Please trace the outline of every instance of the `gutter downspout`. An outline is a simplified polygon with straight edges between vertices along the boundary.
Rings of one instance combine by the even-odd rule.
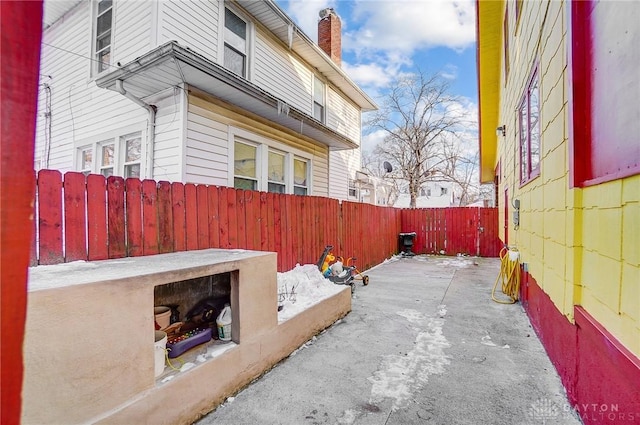
[[[115,82],[116,91],[140,106],[144,108],[149,112],[149,116],[147,134],[147,145],[146,152],[147,156],[146,171],[146,178],[153,179],[154,144],[155,142],[155,126],[156,112],[157,108],[153,105],[148,104],[139,98],[130,93],[125,90],[123,80],[118,79]]]

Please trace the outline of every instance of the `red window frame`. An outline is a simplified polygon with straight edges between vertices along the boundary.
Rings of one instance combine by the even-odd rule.
[[[640,122],[633,116],[638,101],[628,87],[637,87],[637,67],[629,65],[629,49],[635,48],[629,40],[626,33],[635,30],[636,23],[630,20],[611,24],[610,14],[616,12],[609,5],[592,0],[566,2],[570,19],[569,31],[570,49],[569,60],[570,92],[569,155],[570,187],[585,187],[640,174]]]
[[[519,146],[520,172],[520,182],[522,186],[540,175],[541,130],[540,123],[541,114],[540,101],[540,90],[538,64],[536,63],[533,68],[521,99],[517,110]],[[532,99],[536,101],[532,109]],[[536,113],[531,113],[534,108]]]

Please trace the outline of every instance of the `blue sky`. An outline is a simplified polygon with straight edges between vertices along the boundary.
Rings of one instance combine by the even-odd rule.
[[[475,48],[475,0],[323,0],[277,0],[278,4],[302,29],[312,40],[317,41],[318,12],[325,7],[333,7],[342,20],[342,67],[374,100],[378,101],[395,77],[400,74],[415,71],[417,66],[427,74],[439,73],[449,80],[451,94],[462,96],[462,107],[468,111],[471,120],[477,122],[477,94]],[[371,148],[377,141],[376,134],[363,136],[363,148]]]

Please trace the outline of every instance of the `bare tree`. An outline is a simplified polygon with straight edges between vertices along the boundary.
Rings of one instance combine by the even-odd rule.
[[[427,77],[419,70],[417,73],[400,77],[387,94],[380,109],[367,122],[370,128],[383,130],[385,138],[374,150],[374,154],[382,160],[389,160],[395,169],[394,178],[406,180],[410,197],[410,207],[415,209],[417,196],[422,185],[438,176],[444,180],[448,162],[446,144],[453,140],[462,127],[463,117],[453,109],[458,103],[458,98],[447,93],[449,88],[447,81],[437,74]]]

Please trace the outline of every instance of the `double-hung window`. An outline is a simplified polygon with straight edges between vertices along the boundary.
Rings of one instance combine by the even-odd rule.
[[[251,144],[238,141],[236,141],[234,145],[234,188],[253,190],[258,190],[258,174],[257,147]]]
[[[232,129],[233,137],[230,145],[233,152],[233,159],[229,165],[230,180],[228,185],[238,189],[262,191],[276,193],[306,195],[311,193],[311,157],[306,157],[305,153],[273,140],[262,137],[240,129]]]
[[[286,158],[285,154],[270,150],[268,151],[268,172],[267,176],[268,182],[268,191],[278,193],[286,193],[285,169],[286,163]]]
[[[85,144],[77,149],[76,169],[82,172],[86,175],[92,173],[97,173],[107,177],[114,175],[121,176],[125,178],[140,178],[141,174],[142,148],[142,132],[135,132],[121,136],[107,137],[88,145]]]
[[[323,123],[325,122],[325,85],[317,76],[314,77],[313,104],[313,117],[317,120]]]
[[[247,54],[248,26],[246,21],[241,18],[236,14],[227,8],[225,8],[224,31],[224,67],[234,73],[244,78],[248,78],[247,73]]]
[[[541,147],[540,122],[539,81],[538,69],[535,67],[526,87],[522,99],[518,108],[519,132],[520,160],[520,177],[521,185],[538,176],[540,172],[540,151]]]
[[[298,158],[294,158],[294,194],[299,195],[307,195],[308,191],[308,161]]]
[[[112,26],[113,4],[113,0],[99,0],[96,6],[96,16],[94,26],[94,34],[95,38],[94,49],[94,70],[95,74],[101,73],[109,68],[111,62]]]

